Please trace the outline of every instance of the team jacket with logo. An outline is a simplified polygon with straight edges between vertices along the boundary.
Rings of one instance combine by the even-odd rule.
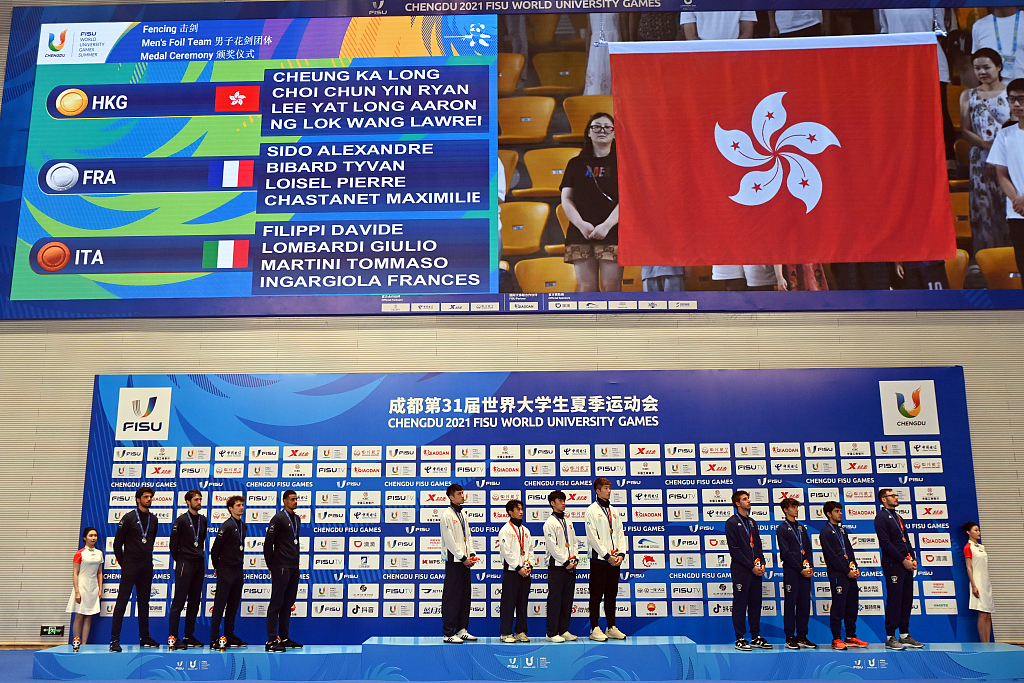
[[[782,562],[784,568],[799,571],[804,568],[804,561],[808,561],[808,566],[813,567],[813,553],[806,527],[797,521],[795,527],[785,520],[777,527],[776,536]],[[800,540],[802,540],[804,553],[801,554]],[[801,534],[798,540],[797,534]]]
[[[293,514],[281,509],[272,519],[266,533],[263,551],[268,569],[299,568],[300,547],[295,541],[298,537],[292,524],[297,524],[301,530],[301,521]]]
[[[732,566],[744,569],[748,571],[753,571],[755,558],[759,560],[761,567],[766,567],[766,563],[757,522],[748,516],[745,521],[738,514],[734,514],[726,522],[726,535],[730,553]],[[753,542],[753,548],[751,544],[751,538]]]
[[[465,510],[460,506],[458,513],[453,506],[448,506],[441,515],[440,525],[442,542],[441,555],[445,561],[451,561],[462,562],[472,554],[473,541],[469,526],[469,522],[465,517]]]
[[[557,566],[566,566],[571,558],[577,555],[578,544],[572,521],[563,517],[565,524],[564,530],[556,514],[552,513],[545,522],[543,527],[547,556]],[[568,533],[568,539],[565,538]]]
[[[170,553],[175,562],[190,561],[202,561],[204,556],[208,522],[205,515],[199,514],[194,526],[190,517],[190,513],[186,511],[179,516],[173,524],[170,536]],[[194,536],[193,528],[198,535],[198,539]],[[194,545],[198,540],[198,546]]]
[[[908,538],[904,527],[899,524],[902,520],[895,510],[889,511],[881,508],[874,519],[874,527],[883,556],[901,563],[907,558],[914,559],[915,555]]]
[[[536,562],[533,549],[533,543],[529,529],[524,524],[514,525],[511,520],[502,527],[499,536],[499,551],[505,568],[517,571],[528,562],[532,566],[536,566]],[[522,541],[522,549],[520,545],[520,537]]]
[[[829,572],[847,576],[851,570],[851,562],[855,563],[854,552],[846,529],[841,526],[837,526],[827,522],[819,536],[819,540],[823,553],[826,566]]]
[[[154,544],[157,535],[158,521],[153,513],[140,513],[137,508],[121,517],[118,525],[113,544],[113,550],[119,566],[152,564]],[[145,534],[146,542],[141,542]]]
[[[215,569],[223,568],[241,567],[244,559],[244,542],[247,532],[247,525],[239,519],[238,523],[232,516],[228,518],[219,529],[211,550],[211,563]]]
[[[614,506],[609,505],[605,507],[596,501],[590,505],[585,514],[586,537],[590,548],[592,558],[607,561],[613,553],[620,552],[625,554],[628,550],[628,542],[625,536],[621,520]],[[609,524],[609,513],[611,517],[611,524]]]

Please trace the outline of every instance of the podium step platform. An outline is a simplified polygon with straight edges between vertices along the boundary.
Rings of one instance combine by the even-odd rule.
[[[87,645],[75,654],[67,644],[34,653],[33,678],[53,680],[136,680],[220,681],[253,679],[287,681],[350,680],[465,681],[469,680],[520,681],[614,680],[619,681],[717,680],[776,681],[803,679],[921,680],[930,679],[986,681],[1024,679],[1024,649],[1006,644],[932,644],[921,650],[888,651],[880,643],[861,650],[834,651],[825,642],[816,650],[785,650],[778,644],[771,650],[739,652],[730,645],[696,645],[688,637],[643,636],[599,643],[584,639],[554,645],[536,637],[529,643],[504,644],[494,637],[460,645],[443,644],[439,637],[410,638],[372,637],[360,645],[312,645],[284,653],[265,653],[261,644],[220,653],[206,648],[171,652],[164,647],[154,650],[125,645],[123,653],[110,653],[106,645]]]

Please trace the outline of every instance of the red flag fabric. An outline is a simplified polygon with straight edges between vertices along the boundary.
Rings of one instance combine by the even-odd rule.
[[[215,112],[258,112],[260,104],[260,85],[252,86],[217,86],[215,97]]]
[[[955,243],[943,142],[935,41],[933,34],[890,35],[784,39],[611,44],[611,59],[619,176],[621,265],[687,265],[917,261],[953,258]]]

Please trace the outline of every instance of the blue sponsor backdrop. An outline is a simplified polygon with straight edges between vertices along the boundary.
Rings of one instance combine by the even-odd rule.
[[[607,475],[629,539],[628,565],[622,572],[619,625],[630,635],[685,635],[700,643],[732,641],[729,574],[723,527],[733,490],[749,490],[770,552],[763,635],[781,641],[781,581],[774,537],[781,497],[800,497],[815,545],[822,501],[844,501],[863,574],[861,638],[882,640],[882,580],[873,523],[877,488],[895,487],[920,558],[912,632],[937,643],[972,640],[977,636],[968,603],[960,523],[978,518],[962,368],[942,368],[606,372],[257,375],[150,375],[96,377],[82,522],[102,530],[101,547],[108,547],[118,519],[133,508],[134,490],[143,483],[155,487],[160,525],[153,602],[154,636],[164,637],[172,571],[165,546],[171,520],[183,510],[182,491],[200,489],[213,530],[225,516],[223,499],[236,492],[247,497],[246,585],[238,634],[251,642],[261,642],[269,585],[259,549],[267,523],[288,487],[299,491],[303,528],[303,571],[291,634],[302,643],[358,643],[372,635],[438,635],[441,577],[437,519],[448,483],[460,482],[470,494],[467,506],[484,566],[474,570],[473,633],[496,635],[501,569],[494,547],[509,496],[525,500],[527,525],[539,540],[550,489],[565,490],[580,538],[594,476]],[[542,635],[547,572],[541,566],[534,575],[530,633]],[[827,643],[828,591],[816,590],[810,638]],[[582,567],[572,631],[586,633],[588,568]],[[119,571],[108,564],[104,614],[111,606]],[[94,640],[105,640],[110,620],[99,619]],[[214,579],[211,569],[203,608],[210,609]],[[135,619],[127,621],[123,641],[133,642]],[[815,574],[816,589],[826,583],[821,570]],[[205,615],[197,632],[206,637]]]

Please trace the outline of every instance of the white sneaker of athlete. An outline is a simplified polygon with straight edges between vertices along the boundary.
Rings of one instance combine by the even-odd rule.
[[[622,632],[615,626],[607,628],[606,634],[609,639],[615,639],[620,640],[626,638],[626,635]]]
[[[559,635],[553,636],[546,636],[545,639],[547,642],[560,643],[565,642],[565,638]]]
[[[578,639],[577,636],[567,631],[567,632],[561,634],[561,637],[566,641],[575,641]]]
[[[590,640],[602,642],[608,639],[606,635],[601,631],[600,627],[594,627],[591,632],[589,638]]]
[[[467,629],[463,629],[459,631],[455,634],[464,641],[477,641],[477,637],[470,634]]]

